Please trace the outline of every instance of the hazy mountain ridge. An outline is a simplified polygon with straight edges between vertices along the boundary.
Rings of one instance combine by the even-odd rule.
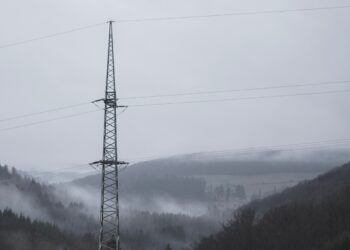
[[[321,164],[314,162],[295,161],[297,162],[282,161],[234,160],[210,160],[206,161],[202,160],[192,160],[186,158],[164,159],[142,162],[132,165],[120,174],[121,190],[125,189],[125,192],[129,192],[133,187],[136,191],[141,192],[145,190],[145,186],[138,186],[143,182],[147,182],[151,180],[156,183],[172,179],[179,182],[187,180],[190,182],[203,186],[205,181],[199,177],[206,175],[256,175],[272,173],[288,173],[292,172],[315,173],[319,173],[324,172],[332,168],[330,164]],[[70,184],[87,187],[91,186],[96,187],[100,187],[100,175],[96,174],[72,181],[64,184]],[[148,188],[153,188],[150,184]],[[191,190],[186,191],[191,192]]]
[[[137,250],[141,248],[147,250],[164,250],[166,245],[170,244],[173,249],[177,250],[190,248],[192,243],[202,237],[218,231],[223,220],[223,210],[228,216],[241,204],[249,202],[249,198],[245,198],[244,186],[239,184],[242,178],[253,178],[249,181],[255,185],[257,181],[262,185],[281,182],[269,178],[263,179],[265,171],[269,175],[276,172],[280,177],[296,171],[300,171],[301,180],[330,168],[327,164],[318,165],[314,162],[306,162],[306,170],[302,168],[304,162],[271,161],[265,160],[261,162],[255,160],[207,160],[183,158],[164,159],[139,163],[132,166],[120,173],[121,213],[121,234],[123,238],[122,244],[124,250]],[[59,228],[81,234],[85,232],[91,232],[97,238],[98,228],[100,175],[88,176],[71,182],[55,185],[46,185],[38,183],[31,178],[19,175],[15,169],[10,171],[5,167],[0,167],[1,191],[0,196],[11,201],[16,197],[21,198],[6,204],[19,214],[23,211],[32,218],[55,223]],[[18,209],[19,200],[28,210]],[[300,179],[292,181],[288,177],[284,179],[291,185]],[[227,178],[227,183],[222,182],[223,178]],[[6,194],[14,194],[7,197]],[[185,214],[196,215],[194,217]],[[38,214],[32,213],[36,210]]]
[[[248,205],[249,207],[254,208],[257,212],[264,213],[268,208],[273,207],[287,203],[291,201],[297,202],[308,201],[312,200],[315,201],[321,200],[325,197],[329,196],[335,193],[339,192],[346,187],[350,185],[349,178],[350,180],[350,162],[341,167],[338,167],[329,171],[329,172],[320,175],[314,179],[303,182],[293,187],[287,189],[280,193],[266,198],[262,200],[257,200]]]
[[[20,175],[15,168],[10,169],[5,166],[0,166],[0,197],[5,203],[1,204],[0,211],[3,211],[4,217],[0,213],[0,238],[7,238],[3,241],[4,247],[0,249],[15,250],[24,250],[23,246],[29,245],[27,249],[37,250],[42,249],[66,250],[71,249],[95,249],[97,245],[98,223],[97,224],[98,209],[94,210],[94,216],[88,214],[93,211],[81,202],[73,203],[68,201],[73,198],[68,189],[64,190],[56,186],[41,184],[29,177]],[[122,227],[121,232],[123,239],[123,249],[130,250],[146,249],[161,250],[169,243],[180,248],[189,246],[191,242],[219,229],[219,224],[209,218],[195,218],[184,215],[141,212],[136,210],[129,210],[122,214],[121,221]],[[77,245],[82,238],[87,236],[91,246],[84,248],[84,244]],[[99,204],[98,199],[94,203]]]
[[[250,204],[239,210],[235,215],[223,228],[219,233],[210,236],[202,239],[194,249],[197,250],[225,250],[229,249],[234,250],[306,250],[314,249],[331,250],[345,250],[350,249],[350,202],[350,162],[325,174],[321,175],[313,180],[300,184],[281,193]]]
[[[158,211],[176,213],[183,213],[191,215],[202,215],[218,209],[225,210],[235,208],[246,203],[251,199],[260,198],[275,192],[278,192],[303,180],[311,178],[332,168],[333,164],[321,163],[317,160],[304,160],[288,161],[282,158],[276,158],[282,153],[275,153],[264,156],[263,160],[238,158],[220,159],[205,157],[201,159],[201,155],[180,156],[137,163],[120,172],[120,193],[122,210],[130,208],[153,212]],[[101,176],[97,174],[62,184],[67,188],[79,194],[80,197],[99,196]],[[91,206],[96,205],[95,201],[88,200]],[[160,207],[162,202],[164,209]]]
[[[161,159],[137,163],[131,166],[127,170],[128,174],[138,176],[145,176],[149,175],[156,176],[172,175],[179,176],[215,175],[255,175],[273,173],[305,172],[322,172],[331,169],[334,164],[326,163],[320,163],[317,161],[311,161],[295,160],[297,161],[265,159],[266,160],[252,159],[216,159],[215,158],[205,160],[197,158],[193,159],[186,157],[182,158],[178,157],[177,158]]]
[[[25,177],[19,174],[15,168],[9,169],[5,166],[0,166],[0,195],[1,199],[0,204],[0,208],[3,209],[9,208],[18,214],[22,214],[31,218],[52,223],[64,230],[74,233],[78,233],[82,234],[86,232],[90,232],[97,227],[97,222],[89,215],[85,212],[84,205],[80,202],[75,202],[71,201],[63,202],[63,198],[64,194],[60,193],[54,186],[42,184],[29,177]]]

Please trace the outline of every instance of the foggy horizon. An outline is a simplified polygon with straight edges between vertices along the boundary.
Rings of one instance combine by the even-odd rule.
[[[348,70],[349,58],[349,15],[346,9],[284,13],[146,22],[115,23],[115,48],[117,95],[121,98],[127,97],[238,89],[350,80]],[[330,85],[225,93],[211,95],[168,97],[145,100],[120,99],[119,104],[131,106],[118,117],[120,159],[127,161],[140,158],[163,157],[200,152],[330,140],[347,139],[349,120],[346,107],[350,103],[345,93],[339,93],[219,102],[141,107],[131,107],[138,104],[191,101],[214,99],[255,97],[277,95],[292,95],[312,92],[345,91],[348,83]],[[101,25],[86,30],[1,49],[0,54],[2,90],[0,96],[1,116],[5,118],[99,99],[103,97],[105,80],[107,48],[107,25]],[[233,3],[229,1],[207,1],[147,2],[142,0],[130,3],[106,1],[102,4],[91,1],[66,2],[38,5],[30,3],[11,2],[5,5],[0,16],[2,34],[0,44],[6,44],[51,34],[109,20],[186,16],[320,7],[326,7],[330,5],[312,1],[270,1],[262,3],[258,1],[241,1]],[[92,162],[100,158],[102,153],[102,141],[103,115],[101,111],[77,117],[8,131],[0,131],[0,157],[2,163],[24,169],[53,169]],[[97,109],[93,104],[82,107],[10,121],[1,122],[1,129]],[[336,1],[331,4],[338,7],[346,1]]]
[[[284,250],[350,250],[350,118],[348,109],[350,89],[350,2],[343,0],[328,1],[302,0],[231,1],[227,0],[144,0],[122,1],[102,0],[20,1],[2,1],[0,15],[0,250]]]

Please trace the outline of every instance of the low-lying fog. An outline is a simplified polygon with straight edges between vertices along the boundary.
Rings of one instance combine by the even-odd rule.
[[[121,216],[122,232],[127,240],[123,243],[129,246],[124,249],[137,249],[139,246],[129,247],[136,242],[143,245],[144,249],[163,250],[165,244],[169,243],[180,248],[189,246],[192,242],[219,229],[221,224],[231,216],[235,209],[253,200],[262,198],[271,194],[279,192],[300,182],[314,177],[326,171],[349,161],[350,155],[346,150],[320,151],[269,151],[261,153],[209,154],[204,153],[173,157],[137,163],[132,165],[120,173],[120,212]],[[2,176],[5,181],[0,183],[0,209],[10,208],[16,212],[37,219],[54,223],[63,229],[74,233],[97,232],[100,201],[100,186],[101,176],[96,172],[92,176],[90,170],[83,170],[87,172],[64,172],[45,176],[45,181],[51,181],[51,184],[39,184],[31,179],[18,176],[8,181]],[[36,176],[35,180],[40,180],[40,172],[35,172]],[[137,227],[142,222],[143,229]],[[149,239],[145,243],[140,239]],[[2,170],[5,175],[9,175],[6,171]]]
[[[210,154],[204,153],[173,157],[134,164],[120,174],[120,185],[121,211],[137,210],[153,212],[183,214],[192,216],[213,215],[220,217],[235,208],[254,199],[259,199],[271,194],[279,192],[300,182],[314,177],[336,166],[347,162],[350,158],[350,154],[346,149],[332,150],[322,149],[324,150],[299,150],[289,151],[273,150],[262,152],[242,152]],[[59,188],[67,189],[67,193],[87,204],[93,214],[98,214],[100,187],[100,175],[91,175],[66,183],[57,184]]]

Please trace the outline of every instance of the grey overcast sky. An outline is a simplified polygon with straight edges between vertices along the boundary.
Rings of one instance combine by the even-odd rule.
[[[115,25],[115,38],[118,96],[122,97],[188,92],[234,89],[303,83],[350,80],[350,8],[318,11],[150,22],[124,23]],[[131,107],[119,117],[119,146],[120,158],[125,161],[195,152],[295,143],[333,139],[350,138],[349,92],[334,94],[250,100],[214,103],[145,107]],[[0,49],[0,119],[62,106],[91,101],[103,97],[106,65],[107,24],[82,31],[17,46]],[[298,0],[176,0],[132,0],[128,1],[96,0],[25,1],[13,0],[0,0],[0,45],[11,43],[109,20],[193,15],[322,7],[347,5],[350,1]],[[101,111],[79,117],[8,131],[0,131],[0,162],[26,169],[57,169],[90,162],[100,159],[102,150],[102,131],[103,117]],[[350,89],[349,83],[335,85],[197,96],[143,100],[120,100],[124,104],[184,101],[301,93]],[[0,129],[96,109],[94,105],[7,122],[0,122]]]

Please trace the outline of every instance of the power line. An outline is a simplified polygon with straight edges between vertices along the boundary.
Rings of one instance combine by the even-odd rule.
[[[303,151],[319,149],[326,149],[332,147],[338,146],[342,146],[349,145],[350,142],[337,142],[339,143],[334,143],[326,145],[313,146],[309,146],[293,148],[275,148],[263,150],[254,151],[238,152],[229,153],[229,152],[226,153],[213,156],[210,157],[214,158],[226,158],[230,156],[248,155],[255,154],[269,153],[275,151],[285,152],[286,151]]]
[[[77,166],[78,165],[63,168],[59,169],[52,170],[43,172],[39,175],[37,175],[35,176],[29,173],[28,173],[25,175],[21,174],[21,175],[30,179],[36,180],[40,179],[44,177],[51,176],[57,176],[60,172],[58,171],[65,170],[69,170],[73,169],[82,168],[83,167],[91,170],[89,164],[80,164]],[[0,183],[5,182],[9,182],[14,180],[14,178],[9,178],[7,179],[0,179]],[[39,170],[34,170],[37,171]]]
[[[119,23],[128,23],[145,22],[162,21],[183,20],[187,19],[210,18],[224,17],[237,16],[258,15],[269,14],[280,14],[284,13],[303,12],[319,11],[328,10],[346,9],[350,8],[350,5],[345,5],[341,6],[334,6],[324,7],[306,8],[292,9],[278,10],[255,11],[242,12],[226,13],[220,14],[198,15],[182,16],[164,17],[150,18],[128,19],[120,19],[115,22]]]
[[[89,167],[90,170],[92,168],[90,168],[88,163],[83,163],[85,164],[80,164],[72,165],[67,167],[61,168],[53,169],[49,171],[45,171],[44,174],[47,172],[50,173],[58,172],[62,170],[78,169],[84,167]]]
[[[246,97],[238,98],[227,98],[219,99],[203,100],[195,101],[173,102],[154,103],[144,104],[140,104],[128,105],[128,107],[145,107],[156,106],[177,105],[203,103],[223,102],[247,100],[276,98],[289,97],[305,96],[316,95],[330,94],[341,93],[345,93],[350,92],[349,88],[344,90],[316,92],[301,93],[293,94],[275,95],[265,96]],[[31,123],[27,123],[22,125],[0,129],[0,132],[12,130],[20,128],[32,126],[50,122],[60,120],[76,117],[95,112],[102,111],[100,110],[92,110],[94,111],[89,111],[75,114],[66,116],[63,116],[55,118]],[[24,116],[30,116],[28,114]],[[73,106],[75,105],[71,105],[71,107]]]
[[[128,107],[143,107],[162,106],[175,105],[194,104],[222,102],[237,101],[252,100],[261,99],[268,99],[277,98],[290,97],[307,96],[329,94],[346,93],[350,92],[349,88],[344,90],[326,91],[316,92],[312,92],[292,94],[262,96],[246,97],[232,98],[212,99],[193,101],[164,102],[158,103],[154,103],[136,104],[128,105]],[[103,110],[104,109],[89,111],[66,116],[59,117],[55,118],[31,123],[27,123],[22,125],[0,129],[0,132],[5,131],[12,130],[24,127],[32,126],[50,122],[58,120],[61,120],[73,117],[81,116],[86,114]],[[88,104],[86,103],[82,103],[80,104],[72,105],[55,109],[48,110],[34,113],[30,114],[26,114],[18,117],[28,117],[33,115],[37,115],[45,113],[54,112],[57,110],[60,110],[75,107],[81,105]],[[8,120],[17,119],[17,116],[12,118],[8,118]],[[2,119],[1,121],[6,121],[6,119]]]
[[[199,152],[197,153],[185,154],[185,156],[198,156],[207,154],[214,154],[209,156],[211,158],[219,158],[223,157],[243,155],[250,154],[255,154],[266,153],[274,151],[299,151],[317,149],[322,149],[331,147],[335,146],[346,145],[350,143],[350,139],[334,139],[330,140],[324,140],[307,142],[287,144],[271,145],[267,146],[253,147],[240,148],[220,150]],[[171,157],[149,156],[129,158],[127,156],[126,158],[132,161],[136,160],[139,161],[147,161],[151,160],[173,158]]]
[[[155,95],[133,96],[118,98],[121,100],[144,99],[160,98],[169,97],[191,96],[200,95],[207,95],[227,93],[236,92],[245,92],[267,90],[292,88],[311,87],[342,84],[346,84],[350,83],[350,80],[345,80],[343,81],[316,82],[308,83],[299,83],[287,85],[278,85],[261,87],[257,87],[237,89],[216,90],[206,91],[198,91],[177,93],[171,94],[172,93],[166,94]],[[0,122],[5,122],[40,115],[74,108],[86,105],[91,104],[91,102],[83,102],[81,103],[73,104],[40,111],[31,113],[28,113],[0,119]],[[102,109],[98,105],[97,108]]]
[[[151,95],[137,96],[123,97],[118,99],[124,100],[137,99],[146,99],[157,98],[170,97],[187,96],[198,95],[217,94],[235,92],[242,92],[257,91],[264,90],[277,89],[294,88],[318,86],[328,85],[332,85],[350,83],[349,79],[346,81],[337,81],[321,82],[307,83],[303,83],[287,85],[278,85],[272,86],[258,87],[248,88],[236,89],[216,90],[208,91],[186,92],[170,94]]]
[[[52,176],[56,176],[60,174],[62,170],[66,170],[79,169],[86,168],[87,170],[91,170],[96,171],[96,169],[90,167],[89,164],[85,163],[87,164],[81,164],[73,166],[66,167],[58,169],[50,170],[51,171],[46,171],[36,175],[37,176],[31,176],[35,179],[39,179],[43,177]],[[82,174],[84,173],[78,172]]]
[[[300,151],[316,149],[320,149],[329,148],[333,146],[342,145],[350,143],[350,139],[333,139],[329,140],[325,140],[306,142],[301,143],[285,144],[256,147],[241,148],[221,150],[209,151],[198,153],[187,154],[187,156],[206,154],[220,154],[218,155],[211,155],[210,158],[219,158],[238,155],[251,154],[256,154],[269,152],[278,150],[283,151]],[[44,176],[51,175],[56,175],[62,170],[66,170],[75,169],[89,167],[88,163],[81,164],[52,170],[45,172],[39,176],[32,176],[36,179]],[[133,157],[127,158],[132,161],[139,160],[137,161],[148,160],[156,160],[160,158],[164,159],[172,157],[149,156],[147,157]],[[0,182],[10,181],[12,179],[2,179]],[[288,147],[295,147],[293,148],[286,148]]]
[[[293,9],[277,10],[255,11],[240,12],[228,13],[217,14],[201,15],[179,16],[169,17],[149,18],[127,19],[120,19],[115,22],[119,23],[131,23],[140,22],[161,21],[182,20],[189,19],[212,18],[222,17],[237,16],[255,15],[272,14],[291,13],[296,12],[307,12],[314,11],[331,10],[346,9],[350,8],[350,5],[345,5],[341,6],[335,6],[323,7],[307,8]],[[103,23],[98,23],[68,30],[32,38],[16,42],[0,45],[0,49],[12,47],[45,39],[47,39],[72,33],[92,28],[102,25],[106,24],[106,22],[101,22]]]
[[[102,22],[104,23],[98,23],[81,27],[76,28],[64,31],[46,35],[41,36],[12,43],[11,43],[0,45],[0,49],[12,47],[20,45],[37,41],[51,38],[68,34],[92,28],[102,25],[106,24],[106,22]]]
[[[318,141],[288,144],[272,145],[268,146],[254,147],[242,148],[227,150],[220,150],[203,152],[203,153],[220,154],[235,154],[233,155],[247,154],[268,152],[280,150],[281,151],[289,151],[309,149],[331,146],[347,144],[350,143],[350,139],[335,139],[331,140],[322,140]],[[202,153],[195,153],[192,155],[200,154]],[[297,147],[295,148],[290,148],[292,147]],[[298,148],[298,147],[302,147],[303,148]]]
[[[3,122],[15,120],[28,117],[40,115],[42,114],[55,112],[78,107],[83,106],[89,104],[91,104],[91,102],[83,102],[85,103],[80,103],[66,106],[50,109],[26,114],[9,117],[2,119],[0,119],[0,122]]]
[[[193,155],[210,154],[218,154],[216,155],[210,155],[210,158],[226,158],[229,156],[233,156],[249,154],[254,154],[265,153],[273,151],[303,151],[315,149],[320,149],[329,148],[334,146],[343,145],[350,143],[350,139],[335,139],[331,140],[324,140],[318,141],[297,143],[287,144],[283,144],[266,146],[256,147],[241,148],[221,150],[209,151],[198,153],[186,154],[189,156]],[[39,178],[43,176],[50,175],[54,175],[58,173],[62,170],[78,169],[87,167],[90,164],[81,164],[62,168],[60,168],[44,172],[42,175],[34,177],[35,178]],[[147,157],[127,157],[130,161],[134,161],[136,164],[138,161],[149,160],[147,161],[153,160],[170,158],[172,157],[149,156]],[[295,147],[293,148],[287,148],[289,147]]]
[[[36,122],[29,123],[21,125],[0,129],[0,132],[8,131],[20,128],[22,128],[37,125],[45,123],[48,123],[54,121],[67,119],[80,116],[101,111],[102,110],[92,110],[94,111],[90,111],[73,114],[71,115],[63,116],[51,119],[44,120]]]
[[[265,99],[279,98],[286,97],[308,96],[315,95],[334,94],[337,93],[345,93],[350,92],[350,89],[346,89],[344,90],[316,92],[301,93],[293,94],[274,95],[264,96],[247,97],[237,98],[233,98],[211,99],[206,100],[190,101],[168,102],[153,103],[141,104],[127,105],[130,107],[144,107],[159,106],[176,105],[193,104],[221,102],[238,101],[250,100]]]

